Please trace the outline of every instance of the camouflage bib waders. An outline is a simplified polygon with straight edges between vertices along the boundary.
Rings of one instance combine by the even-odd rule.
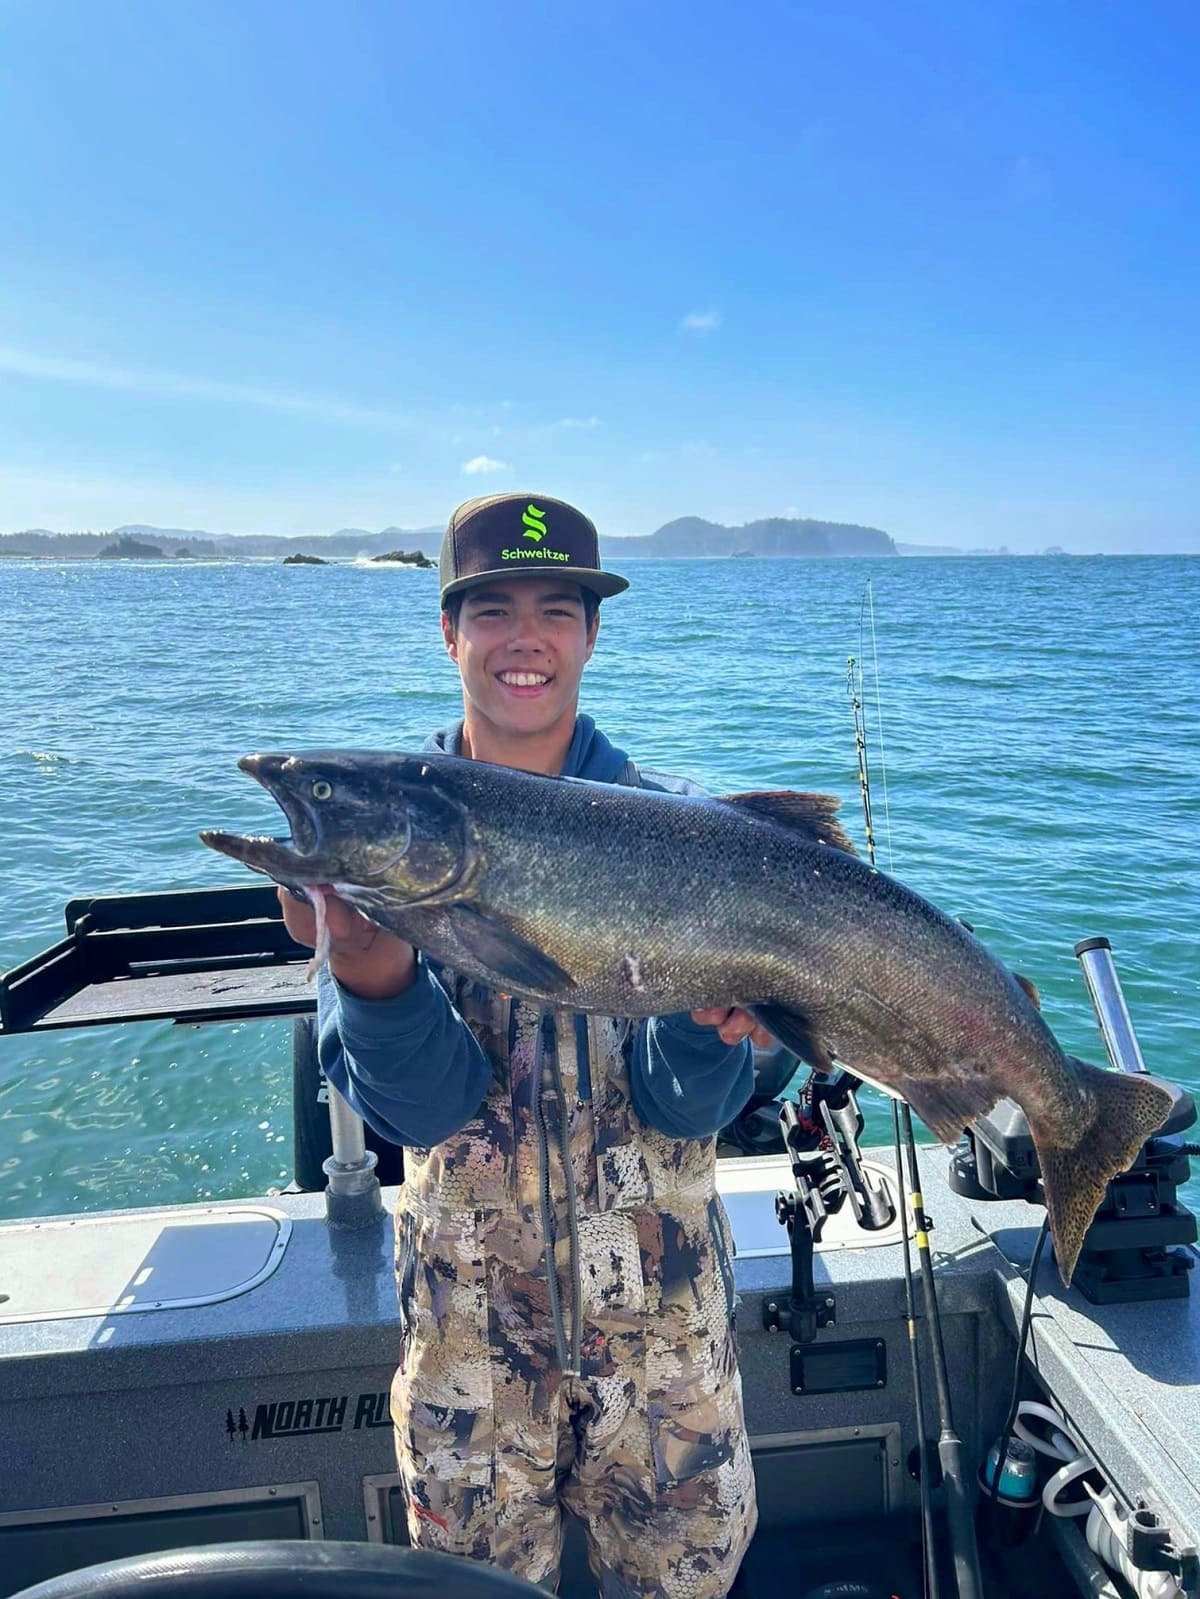
[[[533,1582],[554,1585],[562,1544],[560,1502],[583,1520],[604,1599],[717,1599],[728,1591],[755,1527],[756,1513],[732,1323],[733,1285],[729,1224],[715,1187],[715,1139],[672,1139],[641,1122],[629,1097],[630,1023],[561,1011],[543,1014],[445,970],[441,981],[493,1064],[493,1083],[477,1116],[457,1134],[429,1150],[409,1150],[397,1212],[397,1254],[403,1347],[391,1399],[412,1542],[492,1562]]]

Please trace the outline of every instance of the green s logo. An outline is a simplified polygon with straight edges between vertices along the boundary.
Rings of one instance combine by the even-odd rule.
[[[539,543],[546,535],[545,517],[546,513],[532,504],[528,504],[522,516],[522,521],[524,529],[523,537],[531,539]]]

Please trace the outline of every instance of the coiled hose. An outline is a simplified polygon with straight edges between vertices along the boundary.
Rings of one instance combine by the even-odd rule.
[[[1170,1572],[1142,1570],[1132,1562],[1125,1550],[1125,1531],[1129,1516],[1121,1510],[1111,1489],[1106,1485],[1097,1490],[1083,1480],[1085,1498],[1063,1499],[1066,1490],[1089,1476],[1100,1477],[1099,1469],[1076,1441],[1065,1418],[1051,1405],[1025,1400],[1019,1404],[1013,1432],[1040,1454],[1062,1462],[1046,1483],[1041,1498],[1046,1513],[1058,1517],[1086,1517],[1085,1536],[1089,1547],[1109,1569],[1118,1573],[1140,1599],[1183,1599],[1184,1591]],[[1030,1427],[1027,1421],[1043,1421],[1049,1430],[1044,1433]]]

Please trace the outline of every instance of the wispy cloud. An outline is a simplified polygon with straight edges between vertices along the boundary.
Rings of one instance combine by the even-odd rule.
[[[358,405],[327,396],[316,396],[170,373],[131,369],[96,362],[57,357],[0,345],[0,372],[46,381],[140,393],[211,400],[215,402],[311,416],[327,420],[395,427],[408,425],[410,419],[386,410]]]
[[[702,312],[691,312],[684,316],[680,325],[682,331],[689,333],[704,334],[715,330],[720,324],[720,314],[715,309]]]
[[[594,415],[585,418],[567,417],[560,419],[549,425],[554,429],[563,430],[590,430],[600,426],[600,419]]]
[[[462,471],[469,475],[480,475],[511,470],[509,464],[499,460],[482,454],[472,458],[463,464]]]

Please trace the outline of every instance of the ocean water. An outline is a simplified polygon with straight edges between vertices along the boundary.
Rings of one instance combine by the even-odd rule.
[[[846,659],[864,660],[879,863],[973,927],[1001,958],[1036,981],[1048,1020],[1068,1050],[1102,1062],[1103,1048],[1072,948],[1081,936],[1108,935],[1149,1069],[1200,1089],[1200,954],[1197,947],[1200,729],[1200,558],[1063,558],[630,562],[631,592],[609,603],[581,703],[639,762],[690,775],[715,791],[794,786],[842,794],[851,834],[863,837]],[[234,768],[238,756],[257,748],[411,745],[458,714],[458,678],[440,643],[434,573],[346,564],[312,569],[268,563],[0,562],[0,969],[7,969],[61,937],[63,905],[74,896],[246,883],[250,876],[197,843],[201,826],[280,830],[275,805]],[[291,1173],[290,1022],[194,1027],[146,1024],[0,1039],[0,1218],[246,1195],[286,1183]],[[868,1139],[891,1136],[882,1099],[867,1093]]]

